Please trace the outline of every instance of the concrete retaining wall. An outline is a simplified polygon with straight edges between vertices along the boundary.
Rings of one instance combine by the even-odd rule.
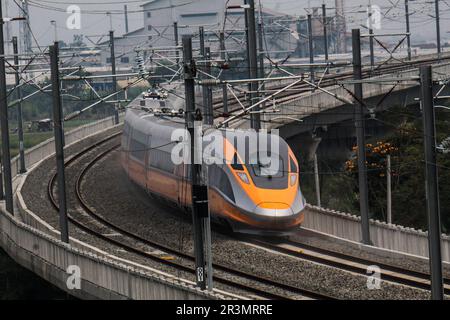
[[[424,257],[428,257],[428,233],[423,231],[396,225],[389,225],[384,222],[371,220],[370,227],[371,240],[374,246],[382,248]],[[360,217],[332,210],[325,209],[313,206],[309,206],[305,218],[304,227],[345,239],[358,242],[361,241],[361,228]],[[450,236],[446,235],[442,235],[442,257],[443,261],[450,262]]]
[[[154,269],[113,256],[78,240],[71,238],[69,245],[59,241],[59,232],[43,221],[32,212],[27,209],[20,193],[23,184],[27,176],[18,175],[18,157],[12,160],[14,181],[17,188],[16,203],[22,219],[17,216],[13,217],[4,210],[2,202],[0,209],[0,245],[15,261],[60,288],[75,296],[86,299],[94,298],[103,299],[211,299],[240,298],[217,291],[213,293],[200,291],[196,288],[194,283]],[[66,146],[81,139],[114,126],[114,119],[111,117],[76,129],[66,134]],[[54,141],[50,139],[27,151],[26,156],[26,164],[28,169],[54,153]],[[81,274],[81,290],[69,290],[66,283],[69,276],[66,269],[72,265],[80,268]]]
[[[75,248],[62,242],[15,219],[2,210],[0,214],[0,244],[9,255],[20,264],[57,286],[75,296],[83,298],[118,299],[219,299],[220,295],[201,292],[189,283],[153,272],[147,272],[92,253]],[[71,264],[80,268],[82,281],[81,286],[82,290],[68,290],[66,283],[69,275],[66,271]]]

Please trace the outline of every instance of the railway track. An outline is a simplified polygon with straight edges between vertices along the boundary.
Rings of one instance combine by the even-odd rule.
[[[86,213],[96,222],[107,228],[113,232],[98,231],[93,227],[96,223],[84,223],[69,215],[69,221],[78,228],[98,238],[124,250],[191,274],[195,274],[193,263],[194,257],[186,253],[167,246],[141,237],[112,223],[96,213],[83,198],[81,187],[83,180],[91,168],[103,158],[118,148],[119,144],[115,144],[100,153],[84,167],[77,177],[74,191],[78,202]],[[244,236],[235,236],[235,238],[269,250],[328,266],[366,276],[367,266],[376,265],[382,270],[381,278],[386,281],[426,290],[430,290],[429,274],[409,270],[356,257],[288,240],[281,239],[259,238]],[[236,277],[282,290],[311,299],[333,299],[333,297],[316,293],[270,279],[264,278],[214,263],[214,269],[224,274],[230,274]],[[213,281],[248,292],[260,297],[270,299],[290,299],[287,295],[271,292],[220,276],[216,274]],[[101,147],[118,137],[121,133],[117,133],[101,141],[86,148],[66,161],[65,166],[69,167],[94,149]],[[54,208],[58,210],[58,205],[53,193],[56,177],[56,173],[48,183],[48,196]],[[450,294],[450,279],[444,279],[445,294]],[[164,253],[165,257],[160,254],[149,253],[148,246]],[[166,255],[172,255],[177,257],[185,263],[168,259]],[[147,250],[142,248],[147,246]]]
[[[83,223],[71,215],[68,216],[69,221],[79,229],[100,239],[106,242],[129,252],[187,273],[195,275],[195,269],[192,265],[194,257],[184,252],[179,251],[156,242],[145,239],[114,224],[108,221],[99,215],[84,201],[81,190],[81,184],[88,171],[99,161],[113,151],[117,149],[120,145],[115,144],[99,154],[91,161],[83,169],[79,174],[76,181],[75,190],[76,197],[83,210],[97,223],[113,231],[106,233],[103,227],[101,232],[94,227],[95,223]],[[245,272],[222,265],[214,264],[213,267],[217,271],[237,277],[272,288],[283,291],[310,299],[331,300],[336,299],[334,297],[307,290]],[[290,296],[262,289],[240,282],[216,275],[214,277],[214,281],[221,284],[242,290],[263,298],[281,300],[292,299]],[[121,134],[117,133],[110,136],[86,148],[69,159],[65,164],[66,168],[72,165],[87,154],[97,148],[113,140]],[[59,210],[58,204],[53,192],[56,179],[56,174],[49,180],[47,191],[48,197],[53,207],[57,210]],[[142,247],[150,247],[165,253],[166,257],[152,253]],[[167,254],[176,256],[190,264],[183,263],[167,258]]]
[[[367,267],[375,265],[381,269],[381,279],[383,280],[401,284],[420,289],[431,290],[430,279],[430,274],[406,269],[396,266],[378,262],[371,261],[366,259],[345,254],[289,240],[280,239],[256,238],[254,237],[240,236],[243,241],[274,251],[278,252],[302,259],[355,273],[363,275],[367,275]],[[444,277],[444,294],[450,295],[450,279]]]
[[[415,68],[438,61],[439,60],[434,58],[432,59],[424,59],[412,61],[404,61],[403,63],[389,64],[375,68],[375,70],[368,68],[363,69],[363,79],[384,74],[409,70]],[[278,103],[287,103],[295,99],[299,98],[302,94],[311,90],[311,86],[305,83],[301,83],[291,88],[291,91],[279,94],[274,100]],[[325,75],[321,83],[321,87],[327,87],[337,85],[339,81],[349,80],[353,79],[353,71],[346,71],[342,73]],[[222,107],[222,99],[214,100],[213,107],[216,112],[216,118],[219,118],[230,115],[237,111],[241,111],[242,107],[238,103],[235,99],[229,99],[228,106],[229,108],[233,106],[239,105],[237,108],[229,110],[228,114],[225,115],[220,111]],[[279,90],[284,86],[273,86],[266,89]],[[244,99],[246,95],[241,93],[236,95],[240,99]],[[450,60],[450,56],[440,58],[440,61],[445,61]],[[244,106],[248,107],[247,101],[243,101]]]

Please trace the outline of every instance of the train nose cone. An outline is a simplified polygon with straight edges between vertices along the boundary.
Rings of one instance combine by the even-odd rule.
[[[259,215],[260,216],[274,219],[279,218],[288,217],[294,215],[294,213],[292,209],[288,204],[275,202],[263,202],[256,206],[254,210],[255,214]]]

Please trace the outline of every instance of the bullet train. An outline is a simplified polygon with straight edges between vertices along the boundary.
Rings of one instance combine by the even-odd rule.
[[[300,189],[299,172],[299,165],[292,151],[284,140],[277,136],[272,139],[278,139],[278,155],[270,154],[279,158],[277,167],[268,174],[263,174],[265,167],[262,163],[249,164],[237,150],[244,150],[234,146],[232,139],[245,139],[245,131],[221,129],[224,149],[223,157],[227,160],[221,163],[207,165],[207,171],[209,206],[212,220],[232,228],[236,232],[263,234],[287,234],[302,224],[304,217],[305,200]],[[168,110],[166,97],[154,95],[150,99],[147,94],[139,107],[127,109],[122,139],[121,164],[130,180],[145,190],[149,195],[179,208],[188,210],[191,206],[191,193],[189,165],[182,163],[175,166],[171,156],[175,144],[172,140],[173,131],[186,129],[182,111],[172,112]],[[252,149],[246,144],[246,160]]]

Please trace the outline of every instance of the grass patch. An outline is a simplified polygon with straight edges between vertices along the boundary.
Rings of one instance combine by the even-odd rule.
[[[29,149],[53,137],[54,135],[52,130],[48,132],[28,132],[24,133],[24,145],[25,149]],[[72,120],[65,123],[65,130],[69,131],[74,129],[91,123],[98,120],[94,119],[92,120]],[[10,134],[10,150],[12,158],[19,154],[19,143],[18,134],[16,133],[14,134]],[[11,126],[12,128],[15,126]],[[0,145],[1,147],[1,140]]]

